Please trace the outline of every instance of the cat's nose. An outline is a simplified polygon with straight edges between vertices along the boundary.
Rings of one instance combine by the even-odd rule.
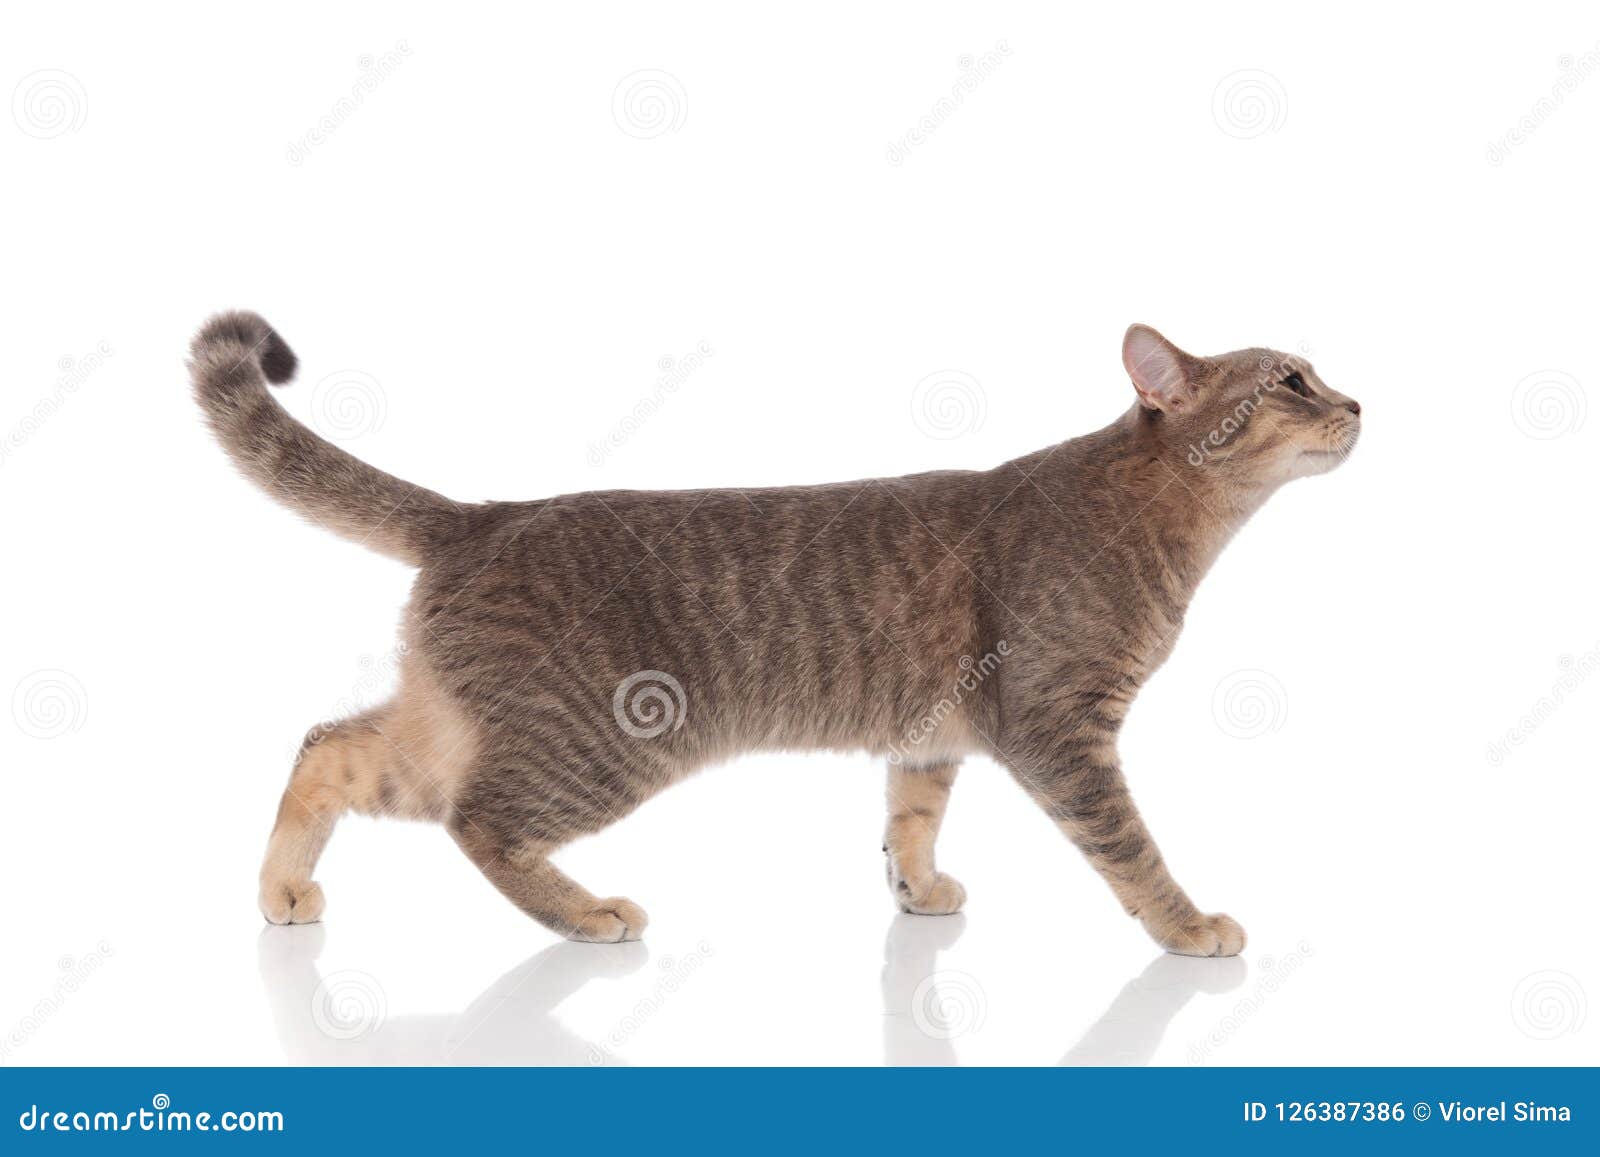
[[[1359,403],[1353,400],[1346,400],[1345,407],[1354,415],[1359,416],[1361,412],[1361,407]]]

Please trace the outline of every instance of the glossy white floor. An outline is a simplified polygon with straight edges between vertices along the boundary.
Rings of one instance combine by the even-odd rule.
[[[8,1063],[1218,1064],[1279,1063],[1594,1063],[1594,1034],[1584,1028],[1585,980],[1592,987],[1596,932],[1548,885],[1509,889],[1485,837],[1511,820],[1499,807],[1452,806],[1452,819],[1406,839],[1406,817],[1283,793],[1287,822],[1274,831],[1239,824],[1224,793],[1164,784],[1173,801],[1146,809],[1202,901],[1225,900],[1253,937],[1244,958],[1201,960],[1159,955],[1025,799],[988,764],[969,768],[956,793],[945,860],[971,890],[969,913],[941,919],[894,914],[880,878],[870,770],[856,762],[818,759],[714,770],[564,858],[569,868],[598,887],[627,890],[655,914],[645,943],[609,947],[558,942],[502,902],[437,830],[353,820],[338,834],[321,873],[331,904],[323,925],[262,928],[253,910],[250,849],[227,850],[238,838],[178,823],[117,870],[67,891],[51,858],[35,865],[57,899],[53,911],[11,927],[7,947]],[[65,826],[86,842],[56,847],[69,866],[96,860],[131,813],[110,801]],[[704,815],[760,817],[802,775],[810,778],[776,847],[751,826],[707,824]],[[1358,839],[1344,835],[1359,813],[1373,821]],[[1306,772],[1307,796],[1323,796],[1320,772]]]

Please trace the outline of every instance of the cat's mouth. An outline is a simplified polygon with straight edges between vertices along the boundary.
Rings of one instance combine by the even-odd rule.
[[[1353,451],[1360,437],[1360,423],[1350,423],[1326,439],[1323,446],[1305,449],[1301,452],[1303,457],[1330,467],[1346,459]]]

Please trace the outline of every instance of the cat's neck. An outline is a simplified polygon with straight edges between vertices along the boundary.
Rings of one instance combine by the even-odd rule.
[[[1107,428],[1031,457],[1035,460],[1022,468],[1057,482],[1065,493],[1099,504],[1117,527],[1143,527],[1141,538],[1159,552],[1187,599],[1226,545],[1277,487],[1239,486],[1224,467],[1208,462],[1197,466],[1188,460],[1186,449],[1164,434],[1137,406]]]
[[[1108,429],[1107,460],[1114,491],[1120,494],[1129,515],[1149,528],[1174,570],[1184,576],[1191,593],[1230,540],[1271,495],[1277,486],[1239,483],[1224,465],[1207,461],[1195,465],[1183,440],[1166,435],[1156,419],[1136,405]]]

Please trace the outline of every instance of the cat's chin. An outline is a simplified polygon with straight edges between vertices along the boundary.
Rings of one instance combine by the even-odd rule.
[[[1328,473],[1344,463],[1349,455],[1348,451],[1309,450],[1301,452],[1296,459],[1293,472],[1293,477],[1306,477]]]

